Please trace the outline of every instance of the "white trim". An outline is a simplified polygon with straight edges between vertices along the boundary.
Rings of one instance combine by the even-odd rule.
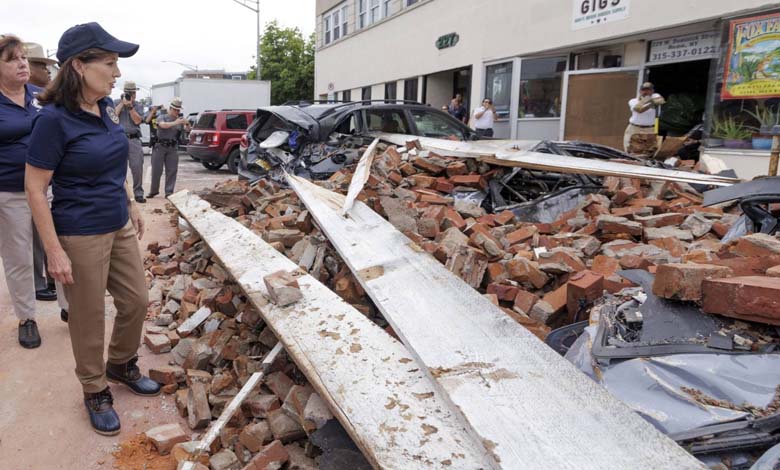
[[[585,70],[569,71],[564,72],[561,108],[561,122],[559,128],[559,140],[564,140],[566,121],[566,113],[568,102],[568,91],[569,77],[572,75],[582,75],[604,73],[629,72],[633,71],[637,72],[637,84],[636,88],[638,92],[643,80],[644,66],[643,64],[639,66],[612,68],[590,69]]]

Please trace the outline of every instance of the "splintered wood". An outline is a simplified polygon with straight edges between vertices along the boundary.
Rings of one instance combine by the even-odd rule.
[[[280,307],[266,300],[268,294],[263,277],[279,271],[295,271],[297,266],[241,224],[211,209],[205,201],[184,191],[169,198],[182,216],[200,235],[224,267],[238,283],[296,363],[374,467],[390,469],[423,469],[436,468],[467,469],[494,468],[480,443],[473,440],[425,373],[401,344],[311,276],[302,274],[297,279],[303,298],[290,307]]]
[[[356,202],[346,219],[339,214],[345,198],[297,177],[288,177],[289,182],[334,246],[412,354],[425,368],[441,395],[450,402],[474,437],[483,444],[498,468],[612,469],[649,468],[702,469],[701,463],[561,357],[403,235],[392,225],[361,202]]]

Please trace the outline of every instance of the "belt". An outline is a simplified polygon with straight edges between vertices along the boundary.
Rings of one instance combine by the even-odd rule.
[[[178,142],[176,140],[170,139],[157,139],[157,144],[168,147],[173,147],[178,146]]]
[[[130,133],[126,132],[125,133],[128,139],[140,138],[141,137],[141,133],[139,132],[134,132]]]
[[[654,125],[639,125],[631,123],[630,124],[630,125],[641,128],[653,128],[656,126]]]

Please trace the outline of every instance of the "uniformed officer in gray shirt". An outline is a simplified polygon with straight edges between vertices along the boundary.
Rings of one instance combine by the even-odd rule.
[[[178,138],[182,128],[190,128],[189,122],[182,116],[182,102],[180,98],[176,97],[171,100],[167,114],[157,116],[157,139],[152,154],[152,166],[150,190],[148,194],[150,198],[156,196],[159,192],[159,186],[163,171],[165,169],[165,197],[169,196],[174,192],[178,167]]]
[[[143,121],[143,108],[141,104],[135,101],[136,93],[138,89],[134,81],[126,81],[124,85],[123,92],[121,99],[115,101],[115,109],[119,117],[120,124],[124,130],[129,142],[128,159],[133,181],[133,189],[135,201],[139,203],[145,203],[144,193],[142,185],[143,181],[143,149],[141,139],[141,132],[140,125]]]

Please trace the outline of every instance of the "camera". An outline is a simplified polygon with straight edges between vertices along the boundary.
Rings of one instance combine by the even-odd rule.
[[[124,99],[130,101],[132,100],[132,94],[130,93],[125,93],[123,96]]]

